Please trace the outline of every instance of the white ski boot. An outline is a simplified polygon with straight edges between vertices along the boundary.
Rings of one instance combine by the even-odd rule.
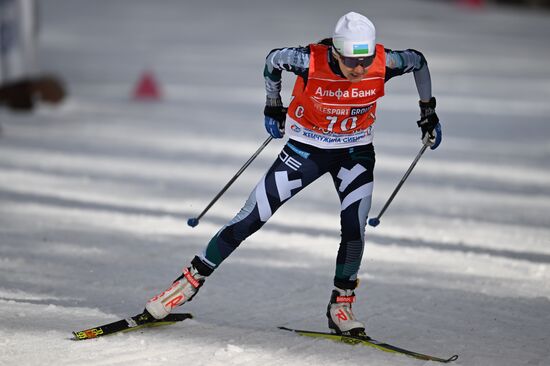
[[[357,320],[352,311],[352,304],[355,300],[355,295],[352,289],[345,290],[335,287],[332,293],[331,299],[327,309],[328,326],[337,334],[344,334],[357,335],[364,334],[365,329],[365,325]]]
[[[183,270],[183,274],[174,281],[170,287],[160,294],[150,299],[144,308],[156,319],[162,319],[171,313],[172,309],[182,305],[186,302],[191,300],[196,294],[205,281],[206,276],[201,275],[195,267],[191,266]]]

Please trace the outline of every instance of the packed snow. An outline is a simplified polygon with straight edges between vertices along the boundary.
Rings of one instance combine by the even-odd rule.
[[[428,60],[444,134],[442,146],[425,154],[376,228],[367,228],[367,242],[354,309],[371,336],[410,349],[443,357],[459,354],[455,365],[507,366],[550,365],[550,131],[549,12],[490,6],[478,9],[461,6],[452,1],[245,1],[45,0],[41,2],[40,60],[43,70],[58,72],[66,80],[71,96],[59,107],[43,106],[32,114],[0,112],[0,365],[370,365],[381,366],[433,364],[372,349],[307,338],[277,330],[277,325],[327,331],[325,313],[330,294],[339,234],[339,203],[330,178],[325,176],[279,210],[260,232],[251,237],[211,276],[196,298],[180,310],[194,313],[195,319],[175,325],[80,342],[71,341],[71,332],[140,313],[147,299],[165,288],[220,227],[232,218],[285,142],[273,141],[194,229],[185,223],[198,214],[267,137],[263,124],[264,91],[262,70],[265,55],[273,48],[308,44],[330,35],[337,18],[351,10],[367,14],[376,24],[379,41],[389,48],[422,50]],[[417,95],[411,74],[390,81],[380,106],[375,139],[377,158],[372,216],[376,216],[420,148]],[[135,102],[130,96],[141,73],[152,70],[163,92],[161,102]],[[287,102],[294,77],[286,73],[282,78]]]

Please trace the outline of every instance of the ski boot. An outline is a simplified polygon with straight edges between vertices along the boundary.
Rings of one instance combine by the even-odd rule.
[[[336,286],[332,293],[330,301],[327,310],[328,325],[336,334],[353,335],[365,335],[365,325],[357,320],[352,311],[352,304],[355,300],[355,295],[353,289],[341,289]]]
[[[202,263],[198,257],[194,257],[190,267],[184,268],[182,275],[176,279],[168,289],[152,298],[148,301],[145,307],[146,311],[150,313],[155,319],[164,319],[174,308],[182,305],[193,298],[203,284],[207,276],[211,274],[213,270]],[[201,269],[200,273],[197,268]]]

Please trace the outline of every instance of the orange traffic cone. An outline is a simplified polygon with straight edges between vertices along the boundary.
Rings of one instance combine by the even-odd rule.
[[[161,99],[161,93],[158,84],[154,75],[151,71],[145,71],[141,76],[137,83],[135,88],[133,92],[133,99],[136,100],[142,101],[146,100],[151,101],[156,101]]]

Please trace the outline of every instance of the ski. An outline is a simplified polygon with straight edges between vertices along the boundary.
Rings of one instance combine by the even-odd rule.
[[[73,340],[81,340],[92,339],[121,332],[133,331],[147,327],[152,327],[168,325],[188,319],[193,318],[192,314],[188,313],[178,313],[170,314],[165,318],[158,320],[156,319],[145,310],[143,313],[124,319],[107,324],[83,330],[73,332],[74,337]]]
[[[425,354],[415,352],[388,344],[374,339],[366,335],[340,335],[332,333],[301,330],[284,327],[279,327],[279,329],[293,332],[303,336],[327,339],[353,345],[362,345],[372,347],[387,352],[401,354],[421,360],[448,363],[458,359],[458,355],[454,355],[449,358],[441,358]]]

